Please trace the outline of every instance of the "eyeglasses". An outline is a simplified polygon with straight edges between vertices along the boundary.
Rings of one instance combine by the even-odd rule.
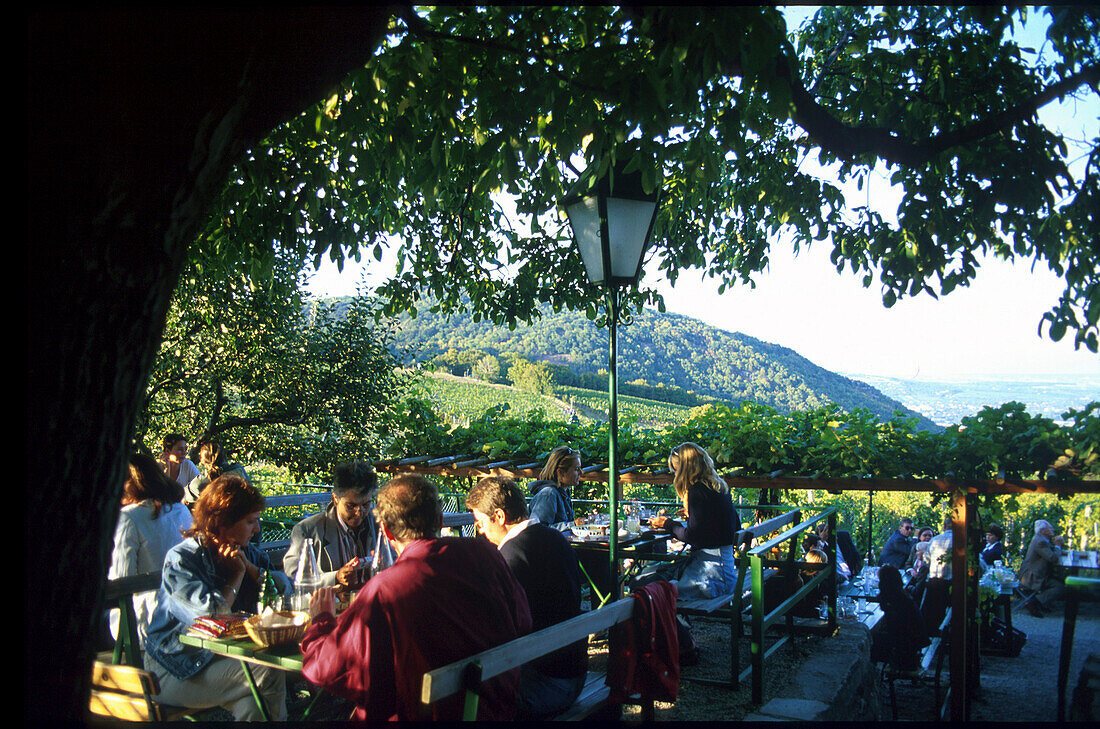
[[[365,513],[369,511],[372,503],[371,501],[363,502],[356,502],[346,499],[340,501],[344,508],[351,512],[360,511]]]
[[[911,532],[914,530],[914,526],[906,526],[902,528],[904,531]]]

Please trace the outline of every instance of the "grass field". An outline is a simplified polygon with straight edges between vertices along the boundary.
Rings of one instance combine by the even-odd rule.
[[[647,425],[669,425],[682,423],[686,418],[690,407],[627,396],[619,395],[618,400],[619,419],[635,419],[640,423]],[[558,387],[558,397],[577,406],[591,415],[598,413],[599,419],[607,420],[608,402],[607,393],[570,387]]]
[[[461,378],[448,375],[429,375],[422,382],[427,396],[435,405],[436,411],[460,422],[478,418],[489,408],[505,404],[517,415],[541,409],[549,421],[565,421],[569,419],[562,402],[550,397],[516,389],[510,386],[490,384],[469,378]]]
[[[479,417],[488,408],[506,404],[517,414],[542,409],[550,421],[569,420],[574,409],[579,420],[595,419],[603,421],[607,419],[608,401],[606,392],[559,386],[555,398],[519,390],[509,386],[486,383],[474,379],[435,374],[424,378],[423,383],[427,396],[435,403],[437,411],[459,422]],[[620,395],[618,400],[620,420],[635,419],[641,424],[657,426],[682,423],[686,418],[689,407]]]

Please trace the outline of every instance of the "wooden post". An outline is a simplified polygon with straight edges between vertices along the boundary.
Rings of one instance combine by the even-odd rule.
[[[828,563],[833,566],[829,577],[826,581],[827,589],[827,598],[829,607],[828,628],[828,635],[832,635],[836,631],[837,625],[837,577],[836,562],[838,553],[837,548],[837,515],[835,507],[831,507],[827,521],[830,537],[827,549],[827,555]]]
[[[752,583],[751,602],[752,606],[751,615],[751,624],[750,657],[752,669],[751,674],[751,695],[753,705],[760,705],[763,701],[764,637],[763,586],[763,567],[762,558],[758,555],[752,554],[750,558],[750,572]]]
[[[971,640],[975,627],[972,612],[974,607],[968,587],[967,541],[968,511],[968,501],[964,489],[958,488],[952,494],[952,528],[951,593],[950,597],[952,612],[950,650],[950,721],[966,721],[968,717],[972,667]]]

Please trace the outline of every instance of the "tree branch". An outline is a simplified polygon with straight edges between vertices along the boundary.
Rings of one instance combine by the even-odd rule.
[[[422,38],[457,42],[514,55],[546,61],[549,65],[548,70],[561,81],[567,85],[597,94],[605,94],[609,90],[581,83],[567,76],[558,66],[556,57],[552,54],[541,52],[537,49],[522,48],[499,42],[467,36],[452,35],[431,29],[410,7],[405,7],[399,14],[408,27],[410,33]]]
[[[999,131],[1005,130],[1035,114],[1039,108],[1056,99],[1062,98],[1083,85],[1095,86],[1100,80],[1100,64],[1093,64],[1049,86],[1030,98],[1002,111],[959,128],[930,136],[922,140],[906,140],[884,128],[864,125],[848,126],[837,120],[830,110],[818,103],[792,69],[786,57],[780,57],[777,61],[779,74],[790,83],[795,109],[792,119],[825,148],[841,157],[852,159],[867,154],[873,154],[888,162],[910,166],[921,166],[946,150],[983,139]]]

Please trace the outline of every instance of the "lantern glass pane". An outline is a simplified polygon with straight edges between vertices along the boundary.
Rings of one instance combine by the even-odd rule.
[[[566,210],[590,283],[601,283],[604,279],[603,260],[600,237],[600,224],[597,198],[594,196],[580,200],[569,206]]]
[[[611,257],[611,277],[634,279],[637,275],[654,211],[656,206],[655,202],[612,198],[607,201],[608,211],[608,229]]]

